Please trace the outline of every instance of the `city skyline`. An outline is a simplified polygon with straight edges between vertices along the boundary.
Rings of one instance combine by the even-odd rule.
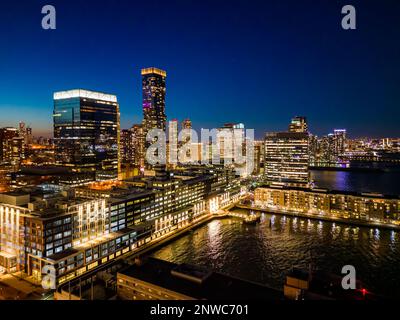
[[[147,309],[145,317],[206,315],[229,316],[265,313],[267,300],[281,308],[291,300],[385,301],[400,298],[400,144],[399,117],[400,91],[397,87],[400,73],[400,2],[392,0],[315,1],[263,0],[166,0],[135,1],[109,0],[66,1],[22,0],[3,4],[0,13],[0,34],[3,46],[0,52],[0,253],[0,300],[109,301],[132,301],[131,311],[140,316],[140,307]],[[261,307],[260,312],[252,308],[253,301]]]
[[[212,3],[154,2],[150,4],[135,4],[103,2],[103,7],[96,7],[96,15],[91,15],[92,5],[80,3],[76,11],[73,5],[55,1],[58,23],[56,30],[47,31],[40,28],[40,5],[34,2],[25,3],[23,13],[20,6],[5,5],[1,21],[12,28],[5,38],[9,43],[8,50],[0,53],[1,60],[9,62],[2,67],[0,110],[8,116],[0,118],[0,126],[14,126],[21,120],[34,129],[34,135],[52,136],[52,92],[79,88],[116,94],[121,104],[121,128],[128,128],[142,119],[140,69],[148,67],[157,67],[167,71],[166,116],[167,120],[191,118],[195,129],[216,128],[227,122],[242,122],[249,128],[255,128],[257,138],[263,137],[265,132],[285,130],[289,117],[305,115],[308,119],[311,132],[322,136],[336,128],[347,128],[350,136],[393,137],[398,135],[397,117],[400,98],[395,86],[399,62],[395,58],[399,50],[398,42],[382,41],[383,36],[393,39],[399,27],[395,17],[400,8],[397,3],[381,8],[365,2],[358,6],[359,28],[349,33],[340,28],[340,4],[290,4],[297,10],[288,10],[288,4],[271,3],[267,6],[257,1],[250,9],[240,0],[228,8],[220,4],[214,5],[212,11],[207,10]],[[154,42],[146,28],[149,23],[145,12],[152,12],[152,30],[159,30]],[[121,18],[101,25],[95,19],[104,21],[107,16]],[[103,41],[111,43],[110,48],[95,49]],[[72,38],[77,47],[84,45],[83,49],[76,50],[70,44]],[[27,50],[34,53],[28,57],[22,53]],[[82,37],[74,37],[78,28]],[[284,21],[278,21],[276,16],[285,17]]]

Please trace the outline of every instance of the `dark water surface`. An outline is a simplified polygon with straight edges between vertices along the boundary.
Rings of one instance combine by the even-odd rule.
[[[317,186],[322,188],[326,188],[334,190],[356,191],[361,192],[376,192],[391,195],[400,195],[400,169],[391,169],[383,172],[376,171],[368,172],[326,171],[311,170],[311,179],[314,180]]]

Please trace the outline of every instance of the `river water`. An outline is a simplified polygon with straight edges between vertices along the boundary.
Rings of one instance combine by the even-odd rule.
[[[205,266],[224,273],[265,284],[283,290],[284,274],[293,267],[308,268],[310,264],[319,269],[339,274],[343,266],[349,264],[355,266],[358,278],[364,283],[367,288],[377,294],[400,298],[400,232],[363,227],[355,227],[342,224],[268,214],[263,214],[261,223],[257,225],[244,225],[236,219],[215,220],[170,243],[152,254],[156,257],[178,263],[189,263]],[[375,175],[370,182],[366,176],[372,173],[330,172],[316,171],[313,176],[319,186],[334,189],[341,189],[366,192],[371,191],[392,194],[398,193],[397,173],[392,176],[393,181],[389,177],[378,179]],[[376,175],[386,175],[386,173],[376,173]]]

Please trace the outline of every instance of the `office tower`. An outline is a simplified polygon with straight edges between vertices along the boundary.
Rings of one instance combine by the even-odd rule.
[[[167,158],[168,164],[171,165],[177,164],[178,160],[178,119],[174,119],[170,121],[169,120],[168,137],[168,141]]]
[[[303,132],[308,132],[308,127],[306,117],[303,117],[297,116],[292,119],[290,124],[289,127],[289,132],[296,132],[300,133]]]
[[[145,135],[150,130],[156,128],[160,129],[164,131],[166,130],[165,96],[166,96],[166,72],[157,68],[146,68],[141,70],[142,80],[143,104],[143,124]]]
[[[280,132],[276,133],[267,133],[265,140],[265,170],[264,174],[267,181],[273,183],[277,183],[286,185],[297,186],[307,185],[309,181],[309,172],[308,168],[309,162],[309,139],[307,133],[295,132]]]
[[[95,180],[99,181],[113,179],[117,179],[119,168],[120,119],[119,106],[115,95],[79,89],[54,93],[54,136],[56,163],[63,166],[70,168],[72,172],[81,173],[79,181],[82,183]]]

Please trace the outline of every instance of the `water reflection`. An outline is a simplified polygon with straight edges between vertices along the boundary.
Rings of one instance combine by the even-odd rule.
[[[184,236],[172,242],[156,252],[154,256],[167,260],[179,263],[185,262],[206,266],[232,275],[267,284],[278,288],[282,288],[285,273],[293,266],[304,268],[308,268],[310,263],[320,269],[339,274],[343,265],[350,264],[356,267],[358,277],[374,292],[392,296],[400,297],[400,277],[398,273],[400,266],[400,245],[398,240],[398,231],[380,230],[372,228],[354,227],[342,224],[318,221],[295,217],[263,214],[261,223],[257,225],[243,225],[239,219],[233,219],[215,220]]]
[[[364,192],[377,192],[387,194],[400,194],[400,186],[398,182],[400,179],[400,170],[395,168],[387,169],[389,168],[381,168],[386,170],[384,171],[354,172],[336,171],[325,171],[311,170],[311,179],[315,181],[318,187],[326,188],[336,190],[340,190]]]

